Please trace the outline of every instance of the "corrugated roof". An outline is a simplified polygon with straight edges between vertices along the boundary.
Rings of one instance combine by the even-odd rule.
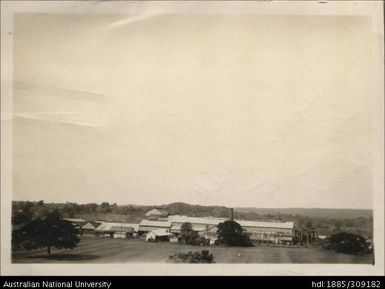
[[[208,229],[206,224],[193,224],[192,227],[193,230],[196,231],[206,231]],[[173,223],[171,227],[171,230],[181,230],[182,224],[183,223]]]
[[[114,230],[113,227],[118,227],[119,229],[120,232],[120,228],[131,228],[136,231],[138,231],[139,227],[139,224],[123,223],[118,223],[102,222],[96,229],[96,231],[112,231]]]
[[[293,229],[294,225],[294,223],[292,222],[266,222],[252,221],[238,220],[234,220],[238,223],[243,227],[254,227],[273,228],[292,229]]]
[[[158,227],[169,228],[171,225],[172,224],[168,221],[156,221],[146,220],[142,220],[139,224],[139,226],[143,226]]]
[[[213,225],[217,225],[229,219],[224,218],[204,217],[192,217],[184,216],[174,215],[168,217],[168,221],[172,223],[174,228],[174,223],[184,223],[188,222],[192,224]],[[243,227],[257,227],[272,228],[276,228],[293,229],[295,223],[291,222],[265,222],[253,221],[237,220],[233,220],[239,223]]]
[[[174,216],[170,216],[168,217],[168,221],[172,223],[184,223],[188,222],[192,224],[212,225],[217,225],[227,220],[228,219],[223,218],[203,217],[192,217],[175,215]]]

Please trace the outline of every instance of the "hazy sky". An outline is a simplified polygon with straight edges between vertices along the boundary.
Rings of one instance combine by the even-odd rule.
[[[370,19],[359,17],[325,16],[316,17],[292,16],[232,16],[208,15],[172,16],[49,14],[20,14],[15,17],[14,42],[15,90],[14,95],[14,199],[62,202],[114,202],[122,204],[161,204],[178,201],[204,205],[271,207],[317,207],[372,208],[371,143],[371,102],[373,63]]]

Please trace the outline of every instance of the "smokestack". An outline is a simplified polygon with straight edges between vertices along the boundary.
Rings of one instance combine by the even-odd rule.
[[[230,220],[233,221],[234,219],[234,210],[232,207],[230,210]]]

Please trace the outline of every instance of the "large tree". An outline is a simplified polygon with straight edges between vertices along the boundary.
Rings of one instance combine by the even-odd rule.
[[[349,254],[356,254],[365,252],[368,248],[368,244],[366,242],[365,238],[359,235],[345,232],[342,232],[334,234],[329,238],[330,245],[330,248],[333,249],[338,252]]]
[[[48,255],[51,255],[51,248],[63,249],[61,248],[70,249],[75,248],[80,240],[77,236],[77,231],[73,225],[69,221],[63,220],[58,212],[54,211],[54,212],[49,213],[44,217],[36,219],[26,224],[19,229],[15,230],[12,235],[12,241],[15,246],[19,248],[23,248],[29,250],[33,249],[46,248]]]
[[[13,209],[12,212],[12,224],[14,225],[18,225],[25,224],[31,221],[33,216],[33,214],[31,210],[31,206],[27,205],[23,208],[18,210]]]
[[[219,224],[218,223],[218,228],[217,232],[218,238],[219,243],[230,246],[252,246],[252,242],[248,236],[243,230],[239,223],[236,222],[232,220],[228,220],[224,222]]]
[[[111,211],[111,207],[109,203],[107,202],[102,202],[99,207],[100,213],[105,214],[109,213]]]
[[[199,237],[197,232],[193,230],[192,224],[188,222],[186,222],[182,224],[180,234],[180,238],[185,244],[189,244],[194,245],[197,241]]]

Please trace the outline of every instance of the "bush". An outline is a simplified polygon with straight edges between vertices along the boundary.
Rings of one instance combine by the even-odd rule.
[[[368,248],[365,238],[359,235],[345,232],[343,232],[332,235],[323,246],[326,249],[330,249],[339,252],[347,254],[357,254],[366,252]]]
[[[179,252],[173,255],[169,255],[169,262],[174,263],[215,263],[213,255],[207,250],[203,250],[200,252],[194,252],[190,251],[186,253]]]

